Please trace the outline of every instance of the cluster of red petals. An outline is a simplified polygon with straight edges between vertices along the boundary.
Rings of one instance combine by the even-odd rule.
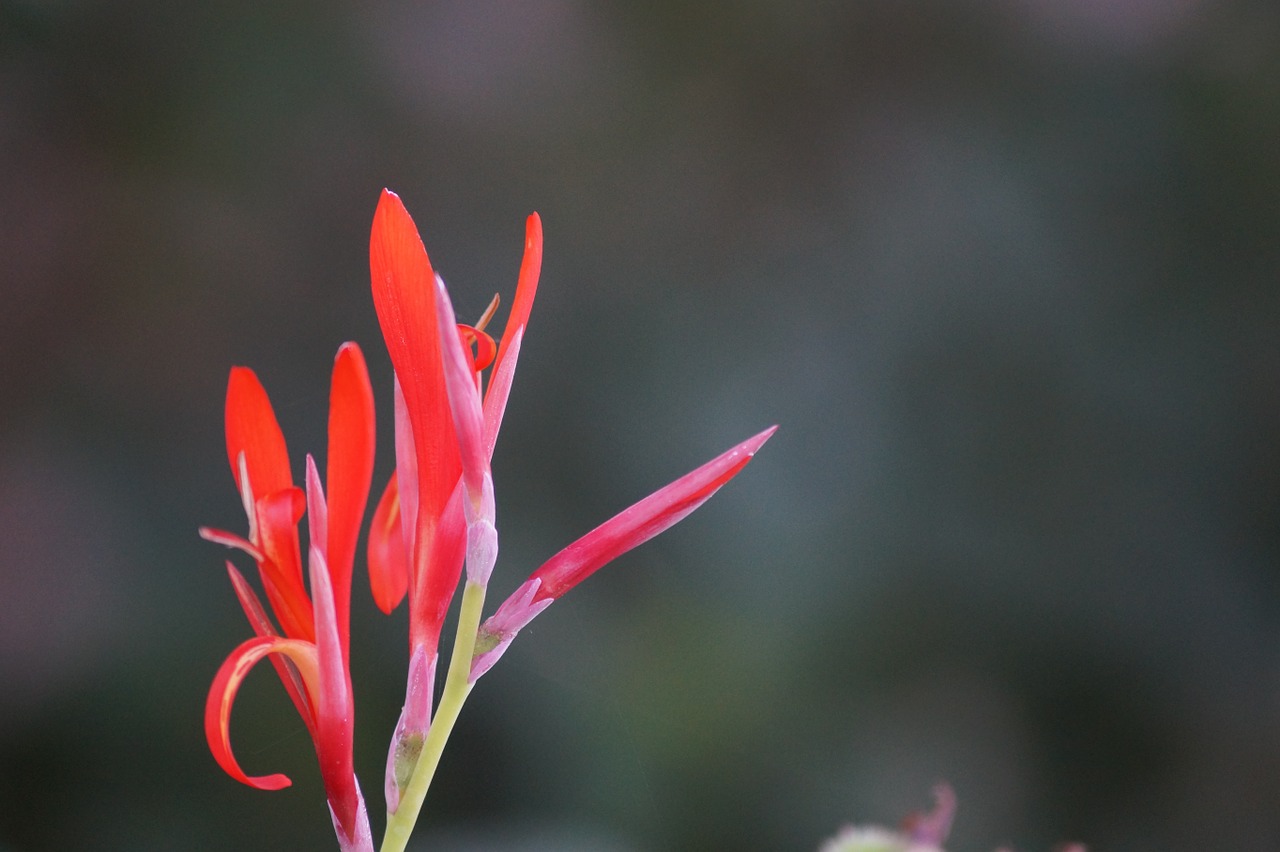
[[[397,195],[384,189],[375,212],[370,241],[371,294],[394,370],[395,470],[378,501],[367,543],[372,598],[385,613],[409,597],[411,667],[405,704],[388,763],[388,808],[394,812],[399,796],[395,759],[401,736],[424,733],[430,723],[432,691],[441,628],[466,565],[469,582],[486,584],[497,550],[490,465],[538,283],[542,256],[542,229],[537,213],[528,216],[522,261],[510,315],[498,344],[484,330],[497,301],[475,326],[457,324],[444,286],[434,271],[414,223]],[[354,554],[371,483],[375,436],[372,393],[361,350],[350,342],[340,349],[334,365],[329,414],[329,452],[324,486],[310,456],[304,488],[295,487],[284,438],[265,391],[251,370],[232,369],[226,406],[227,452],[248,518],[248,536],[204,529],[205,538],[245,551],[255,560],[267,603],[265,607],[249,582],[228,562],[233,587],[256,635],[233,652],[216,675],[206,710],[206,733],[215,758],[233,778],[265,790],[289,785],[285,775],[247,776],[233,756],[229,736],[230,713],[239,686],[253,665],[269,656],[314,741],[328,797],[344,850],[364,849],[368,822],[352,768],[353,706],[349,668],[349,611]],[[685,518],[741,470],[775,430],[770,428],[734,447],[610,519],[548,560],[481,627],[470,675],[473,680],[493,665],[520,629],[553,601],[604,565]],[[305,576],[297,524],[308,516],[310,542]]]
[[[232,652],[215,676],[206,707],[206,736],[215,759],[230,776],[258,789],[278,789],[291,783],[285,775],[249,776],[243,771],[230,748],[230,714],[239,687],[252,666],[268,656],[313,739],[335,822],[349,840],[368,829],[352,763],[353,702],[348,662],[350,591],[357,541],[371,485],[375,438],[373,398],[364,358],[358,346],[349,342],[338,351],[333,368],[328,426],[327,497],[313,459],[307,458],[306,490],[294,484],[285,440],[266,392],[251,369],[234,367],[229,378],[225,413],[228,458],[248,517],[248,536],[202,528],[203,537],[246,552],[255,560],[267,603],[265,607],[249,582],[229,561],[227,567],[236,594],[255,634]],[[297,525],[308,512],[310,540],[305,578]]]
[[[444,347],[454,343],[441,340],[435,273],[414,222],[397,195],[384,189],[374,216],[370,246],[370,264],[373,300],[396,377],[396,469],[380,499],[371,528],[368,553],[372,593],[379,607],[388,613],[409,594],[411,647],[435,654],[441,627],[461,577],[466,543],[466,525],[459,488],[463,471],[462,442],[455,428],[444,372]],[[510,391],[519,345],[535,296],[542,260],[542,227],[537,213],[528,216],[523,256],[514,301],[499,345],[477,327],[457,325],[478,387],[482,369],[492,369],[483,398],[483,449],[486,461],[491,457]]]

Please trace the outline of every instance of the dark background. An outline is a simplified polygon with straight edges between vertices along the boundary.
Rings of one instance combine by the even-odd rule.
[[[222,658],[249,633],[222,568],[225,551],[196,538],[198,524],[244,530],[220,432],[227,369],[250,364],[269,388],[295,456],[323,450],[328,371],[339,343],[354,338],[370,357],[381,418],[378,488],[390,468],[390,373],[368,292],[367,234],[380,188],[402,194],[465,318],[514,288],[526,213],[538,209],[547,229],[543,280],[495,463],[503,544],[489,608],[560,546],[647,492],[772,422],[782,429],[743,475],[685,524],[587,582],[535,623],[474,693],[444,760],[417,834],[420,850],[811,850],[846,821],[894,823],[947,778],[961,799],[952,850],[1041,849],[1074,838],[1098,850],[1280,849],[1280,6],[1260,0],[1028,0],[646,3],[509,0],[177,3],[164,0],[0,0],[0,850],[335,849],[309,738],[267,666],[252,675],[237,707],[233,738],[249,772],[288,772],[293,789],[264,794],[231,782],[210,759],[201,730],[206,688]],[[353,617],[358,769],[380,837],[384,751],[404,693],[405,614],[379,615],[359,567]]]

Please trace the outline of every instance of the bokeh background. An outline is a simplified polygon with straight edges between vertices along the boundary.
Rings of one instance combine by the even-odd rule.
[[[495,464],[504,545],[491,596],[498,600],[557,548],[652,489],[773,422],[782,429],[743,475],[685,524],[593,578],[536,622],[474,693],[428,800],[418,850],[811,850],[846,821],[896,823],[946,778],[961,799],[952,850],[1041,849],[1075,838],[1098,850],[1278,849],[1280,834],[1280,6],[1261,0],[897,0],[604,3],[506,0],[174,3],[169,0],[0,0],[0,850],[335,849],[308,736],[267,666],[251,676],[236,710],[234,736],[249,771],[290,773],[296,786],[271,795],[234,784],[209,758],[200,727],[207,686],[222,658],[248,634],[215,547],[196,538],[198,524],[243,528],[220,429],[228,367],[251,364],[270,390],[295,455],[322,450],[328,371],[339,343],[356,339],[371,358],[383,433],[389,440],[390,374],[368,293],[367,234],[380,188],[404,197],[464,317],[513,290],[526,214],[538,209],[547,228],[544,276]],[[384,748],[403,698],[405,614],[378,615],[359,569],[354,599],[357,760],[379,837]]]

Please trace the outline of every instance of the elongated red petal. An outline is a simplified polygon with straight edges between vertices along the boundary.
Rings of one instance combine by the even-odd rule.
[[[384,613],[389,614],[403,599],[407,591],[409,570],[408,551],[404,541],[403,530],[400,518],[400,504],[396,477],[394,472],[375,511],[368,538],[368,561],[372,595],[376,604]]]
[[[241,474],[237,459],[242,451],[245,455],[246,466],[255,498],[293,486],[285,440],[265,390],[253,370],[243,367],[233,367],[229,378],[225,410],[227,451],[237,486],[241,485]]]
[[[484,402],[485,428],[485,441],[488,457],[492,457],[510,391],[518,349],[510,349],[518,333],[521,334],[527,324],[535,296],[540,275],[543,249],[543,235],[540,217],[535,211],[527,218],[524,251],[515,296],[494,364]],[[512,362],[503,370],[503,363],[509,356]]]
[[[249,776],[241,769],[232,752],[230,741],[230,716],[235,697],[242,682],[254,665],[268,654],[284,654],[293,662],[311,693],[317,686],[317,662],[315,646],[299,640],[267,636],[249,639],[236,648],[220,668],[213,681],[206,705],[205,724],[206,737],[214,758],[231,777],[256,789],[275,790],[289,786],[291,782],[286,775]]]
[[[332,582],[339,630],[345,655],[349,646],[349,627],[351,580],[358,537],[372,481],[376,439],[373,395],[363,354],[355,343],[345,343],[335,358],[330,396],[329,443],[326,476],[329,517],[326,557]]]
[[[558,553],[531,575],[530,579],[541,579],[541,585],[534,597],[535,601],[558,597],[604,565],[669,528],[700,506],[725,483],[738,473],[776,430],[776,425],[743,442],[618,514]]]
[[[375,214],[370,241],[370,266],[375,309],[411,421],[418,469],[419,527],[429,532],[453,489],[461,470],[441,365],[441,350],[435,310],[434,273],[414,223],[397,195],[384,189]]]

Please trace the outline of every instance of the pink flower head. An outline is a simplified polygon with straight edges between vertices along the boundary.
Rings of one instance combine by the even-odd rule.
[[[234,650],[215,675],[206,706],[205,731],[214,758],[230,776],[257,789],[276,790],[291,784],[286,775],[248,776],[239,765],[230,746],[230,713],[240,685],[254,664],[268,656],[313,739],[337,836],[344,851],[373,849],[364,802],[354,775],[352,749],[354,712],[349,666],[349,603],[354,552],[372,477],[375,433],[372,394],[363,355],[353,342],[340,348],[333,369],[329,416],[328,501],[313,459],[307,456],[306,492],[293,485],[285,441],[265,391],[251,369],[233,368],[228,385],[226,419],[228,455],[249,521],[248,538],[205,528],[200,533],[207,539],[242,550],[255,559],[270,608],[265,608],[245,577],[229,562],[227,566],[234,589],[256,635]],[[311,543],[308,554],[309,596],[304,582],[297,525],[306,511],[310,514]]]

